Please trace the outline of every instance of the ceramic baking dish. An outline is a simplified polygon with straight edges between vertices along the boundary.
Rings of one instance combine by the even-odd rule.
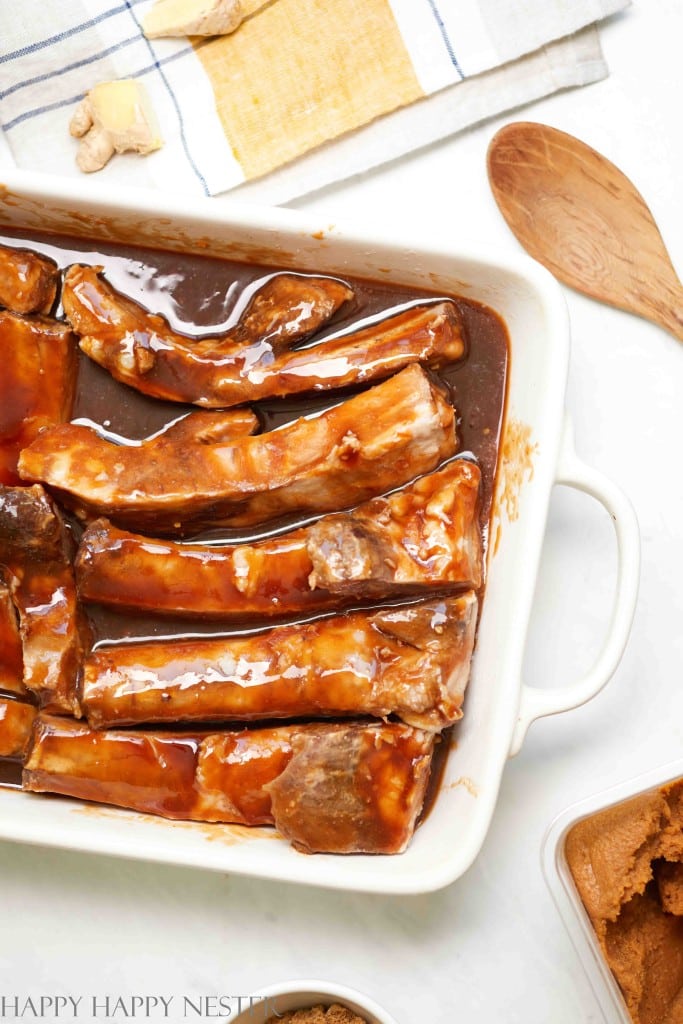
[[[553,821],[544,839],[542,850],[542,867],[547,884],[573,944],[585,970],[605,1019],[610,1024],[633,1024],[618,984],[604,957],[598,940],[573,879],[566,859],[565,844],[569,832],[579,821],[652,790],[659,790],[668,783],[683,776],[683,757],[598,793],[570,806]]]
[[[246,261],[385,280],[470,297],[490,305],[502,315],[509,330],[511,346],[508,393],[493,517],[486,596],[465,710],[434,807],[404,855],[394,857],[301,855],[268,830],[169,822],[136,814],[5,790],[0,793],[0,836],[10,839],[339,888],[399,893],[432,891],[451,883],[470,865],[482,845],[492,814],[505,761],[519,750],[529,724],[538,717],[574,708],[596,695],[614,671],[627,640],[637,594],[639,543],[637,524],[630,503],[613,484],[577,459],[563,409],[570,343],[567,311],[559,286],[546,271],[526,257],[459,248],[436,231],[426,239],[328,225],[294,212],[121,190],[116,194],[95,184],[19,174],[0,186],[0,224],[207,254]],[[614,609],[604,646],[591,672],[565,689],[544,691],[524,686],[519,675],[551,490],[558,482],[592,494],[606,507],[615,524],[619,559]]]

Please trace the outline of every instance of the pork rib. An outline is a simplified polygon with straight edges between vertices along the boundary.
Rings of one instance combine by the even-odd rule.
[[[56,298],[59,279],[59,271],[56,263],[49,258],[22,248],[16,248],[0,245],[0,306],[21,314],[34,313],[49,313]]]
[[[80,713],[76,689],[83,645],[87,639],[85,625],[77,607],[76,589],[71,559],[72,545],[59,512],[40,486],[12,488],[0,486],[0,559],[19,618],[23,658],[23,682],[46,710],[74,714]]]
[[[420,367],[414,366],[314,418],[300,418],[279,429],[260,435],[225,439],[200,437],[205,417],[230,417],[231,413],[193,413],[161,435],[136,446],[115,445],[84,425],[62,424],[43,432],[22,454],[18,469],[23,479],[43,482],[60,491],[63,500],[85,518],[105,515],[119,525],[156,534],[183,534],[218,525],[247,526],[295,512],[313,513],[348,508],[432,470],[456,451],[454,411],[442,392]]]
[[[92,731],[85,724],[41,715],[36,724],[33,743],[23,774],[23,786],[28,791],[57,793],[177,819],[254,825],[271,824],[303,852],[399,854],[408,844],[424,799],[435,740],[433,735],[399,724],[311,724],[205,734],[160,732]]]
[[[258,291],[238,325],[225,336],[195,340],[174,332],[163,317],[150,314],[135,302],[119,294],[97,273],[100,268],[74,265],[66,273],[63,298],[65,313],[80,339],[81,348],[120,381],[154,397],[212,407],[227,407],[266,398],[325,390],[381,379],[418,360],[437,366],[460,359],[464,353],[463,325],[457,306],[449,300],[436,301],[413,306],[368,327],[295,351],[288,350],[292,343],[314,332],[353,292],[335,279],[282,274],[274,276]]]
[[[199,721],[243,721],[311,716],[398,716],[410,725],[437,731],[460,718],[476,627],[477,599],[471,591],[462,596],[376,611],[358,611],[302,624],[278,626],[257,635],[115,644],[97,648],[84,660],[82,704],[90,724],[97,728],[128,724]]]
[[[78,349],[75,336],[67,326],[45,317],[26,318],[7,311],[0,311],[0,351],[2,355],[2,369],[0,373],[0,483],[11,484],[21,483],[16,471],[19,452],[34,439],[42,429],[68,419],[71,412],[75,387]]]
[[[79,597],[91,602],[163,614],[240,619],[256,616],[277,617],[304,611],[340,607],[350,603],[418,593],[435,588],[478,588],[481,583],[482,567],[478,512],[480,472],[477,466],[459,458],[440,471],[428,475],[389,497],[372,499],[352,512],[326,516],[311,526],[251,544],[235,546],[188,545],[171,541],[154,540],[117,529],[105,520],[97,520],[83,533],[75,565]]]
[[[0,690],[24,696],[27,692],[23,682],[23,658],[21,638],[19,628],[18,615],[12,598],[11,587],[11,575],[4,569],[0,568]]]
[[[0,758],[19,759],[23,758],[27,750],[37,710],[33,705],[16,700],[0,697]]]

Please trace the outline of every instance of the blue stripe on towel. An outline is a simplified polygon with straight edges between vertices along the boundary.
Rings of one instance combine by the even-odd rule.
[[[428,3],[437,22],[439,29],[449,56],[452,63],[463,81],[465,76],[460,66],[450,39],[447,30],[437,6],[435,0],[427,0]]]
[[[74,26],[44,40],[34,43],[15,51],[0,56],[0,64],[32,53],[68,38],[85,30],[119,13],[126,11],[131,5],[142,2],[142,0],[127,0],[122,5],[112,8],[89,20]]]
[[[135,35],[97,53],[65,66],[17,83],[5,90],[0,92],[0,100],[1,100],[21,89],[62,75],[76,69],[96,62],[106,57],[132,43],[139,41],[139,36]]]
[[[80,101],[83,97],[83,92],[68,98],[50,104],[25,111],[8,122],[0,124],[0,130],[8,131],[21,123],[43,113],[72,105]],[[146,66],[128,75],[129,78],[137,78],[159,69],[160,65],[165,65],[192,52],[193,47],[189,46],[167,57]]]
[[[77,103],[84,97],[82,93],[75,96],[36,108],[25,112],[19,115],[10,121],[0,125],[0,130],[7,131],[13,128],[23,122],[41,114]]]
[[[181,141],[188,161],[201,184],[205,194],[210,197],[210,191],[205,179],[196,164],[192,156],[187,142],[182,114],[177,98],[162,68],[161,62],[157,59],[153,48],[147,37],[142,36],[153,59],[154,66],[158,71],[174,106],[177,114],[180,130]],[[137,0],[125,0],[126,6],[137,27],[142,32],[141,26],[133,10],[133,4]]]

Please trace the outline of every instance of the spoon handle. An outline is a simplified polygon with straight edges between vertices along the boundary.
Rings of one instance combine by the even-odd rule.
[[[642,304],[642,315],[658,324],[683,343],[683,286],[677,278],[669,287],[663,287],[655,294],[644,293]]]

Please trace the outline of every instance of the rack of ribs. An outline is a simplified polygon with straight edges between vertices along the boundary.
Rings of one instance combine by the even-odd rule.
[[[17,609],[12,598],[12,577],[8,570],[0,565],[0,690],[21,696],[25,696],[27,692],[23,682],[23,654]]]
[[[83,723],[41,715],[36,722],[33,741],[23,773],[24,790],[55,793],[151,813],[174,819],[254,825],[272,824],[302,852],[399,854],[408,844],[424,799],[435,741],[433,734],[398,723],[313,723],[214,733],[116,731],[96,732]]]
[[[436,367],[461,359],[465,350],[463,321],[454,301],[438,300],[412,305],[382,320],[326,339],[305,348],[292,349],[292,345],[315,333],[353,293],[344,283],[331,278],[313,278],[303,275],[275,274],[256,292],[239,322],[225,335],[195,340],[172,330],[164,317],[148,313],[140,304],[120,294],[101,277],[100,268],[74,264],[66,273],[63,294],[64,311],[87,355],[109,371],[118,380],[149,396],[210,407],[228,407],[265,398],[335,389],[385,378],[406,366],[418,362]]]
[[[40,486],[13,488],[0,485],[0,562],[12,602],[18,614],[23,666],[23,685],[34,694],[44,709],[64,713],[79,714],[76,690],[82,650],[87,638],[87,630],[78,608],[72,561],[73,546],[65,524],[55,505]]]
[[[25,249],[0,245],[0,306],[21,314],[40,313],[49,313],[55,301],[59,282],[59,271],[57,265],[52,259]]]
[[[459,720],[470,671],[483,577],[479,466],[459,450],[450,386],[430,374],[466,356],[466,329],[459,300],[426,295],[359,320],[361,304],[348,284],[335,277],[285,271],[270,273],[242,289],[225,325],[188,336],[108,284],[100,267],[70,266],[61,295],[66,323],[48,318],[57,298],[61,273],[51,259],[0,245],[0,334],[5,361],[0,383],[0,759],[14,761],[25,791],[59,794],[180,820],[273,827],[302,852],[393,854],[405,850],[421,812],[439,733]],[[78,348],[116,380],[152,398],[193,405],[143,440],[131,440],[84,420],[71,422],[79,366],[105,376],[82,360]],[[154,615],[194,618],[191,624],[153,621],[154,638],[132,639],[130,622],[94,645],[85,602]],[[297,418],[267,431],[261,425],[279,403],[248,407],[261,400],[322,393],[328,397],[285,406]],[[208,541],[202,531],[229,528],[231,540]],[[88,383],[81,381],[77,401],[89,412]],[[96,629],[114,618],[90,608]],[[131,405],[141,399],[106,379]],[[173,628],[183,636],[158,638]]]
[[[0,375],[0,483],[15,485],[21,482],[17,472],[17,463],[20,451],[34,440],[42,429],[67,420],[71,414],[76,377],[78,349],[75,336],[66,324],[41,316],[28,318],[6,311],[0,311],[0,349],[2,353],[2,371]]]
[[[437,731],[459,719],[470,667],[477,617],[477,598],[472,590],[461,596],[369,611],[357,611],[298,624],[276,626],[255,635],[110,644],[97,647],[83,660],[82,709],[93,727],[146,723],[253,721],[261,719],[368,715],[381,718],[394,714],[410,725]]]
[[[426,476],[390,496],[372,499],[350,512],[325,516],[311,526],[249,544],[223,545],[187,544],[145,537],[117,529],[106,520],[97,520],[83,533],[76,561],[76,577],[80,599],[116,607],[172,615],[198,616],[204,618],[243,619],[255,616],[274,617],[341,607],[358,602],[419,594],[436,589],[479,588],[482,577],[481,541],[478,522],[480,469],[468,460],[456,459],[441,470]]]
[[[6,758],[19,760],[23,759],[27,751],[37,710],[33,705],[18,700],[10,699],[0,696],[0,758]]]
[[[294,513],[315,513],[341,510],[388,491],[430,471],[456,452],[455,413],[442,391],[419,366],[412,366],[374,387],[314,417],[302,417],[276,430],[251,436],[221,436],[220,423],[243,413],[194,412],[162,433],[138,444],[114,444],[84,424],[61,424],[42,432],[20,456],[19,472],[23,480],[41,482],[58,491],[61,500],[85,519],[104,515],[123,527],[161,535],[185,534],[220,525],[249,526]],[[214,430],[205,431],[206,417],[215,418]]]

